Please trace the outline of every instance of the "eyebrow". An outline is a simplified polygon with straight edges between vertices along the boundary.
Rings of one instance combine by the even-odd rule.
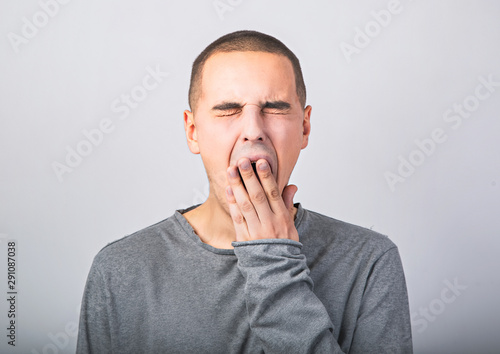
[[[291,108],[291,106],[288,102],[282,101],[268,101],[262,106],[263,110],[265,108],[269,108],[282,110],[286,110]]]
[[[244,106],[242,104],[235,102],[223,102],[212,107],[212,111],[218,110],[219,111],[223,111],[236,109],[240,109]]]
[[[212,107],[211,111],[225,111],[229,110],[240,109],[244,107],[241,103],[233,102],[223,102],[221,103],[216,105]],[[279,101],[266,101],[262,106],[261,104],[261,109],[269,108],[273,109],[286,110],[291,108],[291,106],[288,102],[277,100]]]

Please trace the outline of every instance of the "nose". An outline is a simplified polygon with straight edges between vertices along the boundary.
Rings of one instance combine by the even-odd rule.
[[[265,131],[264,117],[259,106],[255,105],[247,105],[243,111],[242,121],[243,125],[242,130],[242,139],[245,141],[264,141],[266,136]]]

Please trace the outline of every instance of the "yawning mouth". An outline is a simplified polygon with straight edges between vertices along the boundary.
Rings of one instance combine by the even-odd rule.
[[[257,172],[256,161],[252,162],[251,161],[251,165],[253,170],[255,174],[255,175],[259,181],[260,183],[260,179]],[[240,177],[245,188],[246,190],[246,188],[245,184],[241,175],[241,173],[239,173],[239,169],[238,172],[240,175]]]
[[[257,178],[260,183],[260,179],[259,176],[257,172],[256,162],[251,162],[251,165],[255,174],[255,175]]]
[[[257,175],[257,173],[256,162],[251,162],[251,165],[253,169],[255,174]]]

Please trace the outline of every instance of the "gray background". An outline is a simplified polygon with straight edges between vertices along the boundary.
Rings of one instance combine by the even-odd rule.
[[[201,159],[190,153],[185,142],[182,113],[186,107],[190,65],[202,48],[221,35],[238,29],[256,29],[278,37],[294,51],[301,61],[308,91],[308,103],[313,106],[311,143],[303,152],[291,181],[300,187],[296,199],[307,208],[387,234],[399,246],[406,273],[413,323],[415,353],[483,353],[500,351],[500,287],[498,271],[500,192],[499,124],[500,88],[480,89],[483,99],[474,98],[481,78],[500,82],[500,3],[496,1],[402,1],[384,26],[376,24],[374,14],[391,7],[391,1],[252,1],[248,0],[192,1],[72,1],[54,6],[55,0],[0,1],[0,164],[0,293],[7,296],[6,241],[17,240],[17,347],[7,346],[6,330],[0,330],[0,353],[71,353],[76,345],[74,330],[86,277],[94,255],[109,242],[170,216],[176,209],[204,201],[208,188]],[[90,147],[82,130],[95,130],[104,119],[115,128],[85,155],[77,166],[57,178],[53,163],[66,164],[67,148]],[[140,100],[124,119],[111,109],[116,99],[133,92]],[[387,172],[397,174],[402,158],[419,164],[391,188],[385,177]],[[149,68],[170,73],[149,92],[140,88]],[[414,141],[429,139],[437,128],[447,137],[425,155]],[[354,44],[360,30],[371,35],[352,55],[346,55],[341,48]],[[469,106],[459,127],[448,110],[463,104]],[[7,328],[7,301],[0,301],[0,328]]]

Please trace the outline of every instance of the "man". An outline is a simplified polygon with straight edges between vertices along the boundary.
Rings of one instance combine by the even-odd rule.
[[[307,146],[310,132],[311,107],[305,105],[306,93],[299,62],[293,53],[275,38],[254,31],[239,31],[220,38],[206,48],[194,62],[189,93],[190,111],[184,111],[185,131],[190,152],[201,155],[210,183],[210,193],[205,203],[177,212],[170,218],[108,245],[96,256],[88,278],[82,305],[77,353],[84,353],[391,353],[407,353],[412,351],[411,333],[405,280],[397,248],[388,238],[366,229],[344,223],[304,209],[292,201],[297,188],[288,182],[301,150]]]

